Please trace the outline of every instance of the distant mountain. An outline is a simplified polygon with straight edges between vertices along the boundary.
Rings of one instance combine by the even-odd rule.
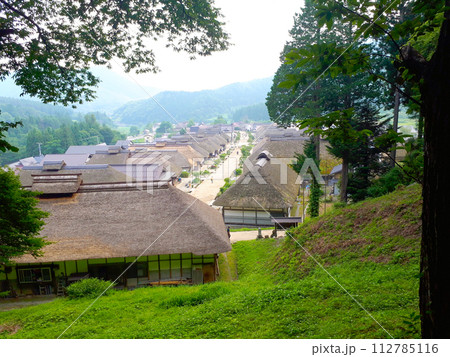
[[[121,75],[105,67],[94,67],[91,71],[95,76],[99,77],[101,81],[96,89],[96,94],[97,98],[93,102],[89,102],[82,105],[77,105],[77,110],[84,113],[91,112],[103,112],[110,114],[121,106],[128,102],[146,98],[159,92],[158,89],[146,86],[141,86],[129,77],[125,75]],[[17,86],[10,77],[5,80],[0,82],[0,96],[25,99],[37,99],[27,96],[20,96],[21,92],[21,88]]]
[[[233,122],[238,122],[246,120],[254,121],[259,122],[269,122],[270,120],[269,114],[265,103],[260,103],[254,105],[243,107],[233,112],[232,117]]]
[[[175,91],[164,91],[154,96],[154,99],[149,99],[131,102],[124,105],[115,111],[111,117],[125,124],[141,125],[150,122],[173,121],[171,122],[184,121],[191,119],[198,121],[210,119],[222,115],[232,116],[233,112],[240,108],[263,103],[272,84],[272,78],[267,78],[241,83],[236,83],[214,90],[206,90],[193,92]]]
[[[21,120],[29,118],[48,118],[50,117],[55,119],[70,120],[79,120],[82,116],[71,108],[60,106],[59,105],[45,104],[35,100],[11,98],[7,97],[0,97],[0,120],[8,121]]]

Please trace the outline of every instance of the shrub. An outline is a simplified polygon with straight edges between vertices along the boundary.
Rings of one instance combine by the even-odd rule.
[[[9,297],[11,292],[10,291],[6,291],[4,292],[0,292],[0,298],[5,298]]]
[[[74,299],[87,297],[91,298],[95,298],[101,295],[107,288],[111,286],[112,282],[110,281],[106,281],[95,278],[91,278],[87,279],[84,279],[80,281],[74,283],[68,286],[66,290],[69,298]],[[109,288],[105,293],[105,295],[109,294],[112,291]]]
[[[339,201],[335,203],[334,203],[333,207],[337,209],[342,208],[347,206],[347,203],[345,202]]]
[[[197,184],[201,182],[201,180],[197,177],[198,178],[193,179],[192,183],[195,184]]]
[[[180,175],[181,178],[187,178],[189,177],[189,173],[186,171],[182,171]]]
[[[241,168],[237,168],[235,171],[235,175],[238,176],[242,174],[242,169]]]

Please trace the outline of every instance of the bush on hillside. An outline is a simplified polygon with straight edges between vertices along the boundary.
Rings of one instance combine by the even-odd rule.
[[[84,279],[74,283],[68,286],[66,290],[69,298],[74,299],[87,297],[92,298],[96,298],[104,292],[106,293],[103,295],[108,295],[112,290],[107,288],[112,287],[116,284],[110,285],[113,283],[110,281],[106,281],[95,278],[90,278],[88,279]]]

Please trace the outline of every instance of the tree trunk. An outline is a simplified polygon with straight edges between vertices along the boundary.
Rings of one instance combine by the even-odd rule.
[[[423,139],[423,133],[424,123],[424,119],[422,114],[420,114],[418,120],[418,139]]]
[[[398,124],[400,105],[400,94],[397,88],[395,89],[394,100],[394,104],[393,123],[393,129],[396,133],[398,130]],[[394,149],[391,153],[392,161],[391,163],[392,167],[395,167],[396,153],[396,149]]]
[[[426,67],[423,74],[423,83],[420,89],[423,102],[423,112],[425,120],[424,140],[425,144],[425,155],[422,222],[423,220],[421,262],[420,301],[422,332],[422,338],[450,338],[450,236],[449,213],[450,194],[449,183],[449,154],[450,119],[450,10],[445,13],[445,20],[442,26],[437,49],[430,62]],[[450,0],[446,0],[446,5],[450,7]]]
[[[341,202],[347,202],[347,195],[348,175],[348,169],[349,167],[348,158],[346,154],[343,158],[342,167],[341,183],[340,192],[340,198]]]
[[[316,160],[318,164],[320,161],[320,135],[318,134],[314,136],[315,152]]]

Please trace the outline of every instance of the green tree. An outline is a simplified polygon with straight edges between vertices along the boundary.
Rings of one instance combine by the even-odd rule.
[[[319,216],[320,206],[320,197],[322,193],[320,186],[312,172],[307,172],[312,176],[312,181],[310,185],[310,191],[308,207],[308,213],[311,217],[315,217]],[[292,166],[295,172],[300,173],[306,159],[309,158],[313,159],[317,167],[319,168],[320,164],[316,157],[316,145],[315,141],[312,137],[306,144],[303,149],[304,154],[296,154],[296,162]]]
[[[11,123],[9,122],[0,121],[0,149],[2,152],[6,152],[7,150],[15,152],[19,151],[18,150],[18,148],[10,144],[4,139],[9,129],[18,127],[19,126],[23,124],[20,122]]]
[[[171,132],[173,127],[172,123],[171,123],[167,121],[163,121],[156,130],[156,133],[160,133],[159,134]]]
[[[136,126],[131,126],[129,130],[129,135],[131,136],[135,136],[139,135],[140,132],[138,127]]]
[[[19,178],[11,171],[0,170],[0,200],[2,203],[0,206],[0,264],[4,264],[9,263],[12,258],[18,257],[24,254],[30,254],[37,257],[41,254],[41,250],[46,244],[44,240],[38,236],[44,224],[43,218],[49,215],[37,207],[36,193],[22,189]]]
[[[366,199],[369,195],[368,191],[376,178],[386,173],[390,166],[391,160],[383,159],[382,153],[389,153],[389,146],[385,146],[375,145],[376,140],[386,132],[386,121],[379,114],[377,109],[372,106],[368,105],[357,109],[355,116],[355,120],[351,123],[354,129],[358,131],[367,130],[371,134],[362,136],[357,140],[355,148],[351,152],[349,163],[350,169],[347,191],[353,203]]]
[[[227,123],[226,119],[219,115],[214,121],[213,124],[217,125],[218,124],[227,124]]]
[[[79,103],[92,100],[95,94],[92,88],[99,82],[88,69],[92,65],[105,65],[114,57],[118,58],[126,71],[135,70],[140,73],[158,70],[155,60],[154,51],[145,45],[148,39],[164,38],[167,46],[176,51],[184,51],[193,58],[197,55],[204,56],[229,48],[228,34],[224,32],[219,9],[213,6],[212,0],[181,1],[175,0],[70,0],[66,1],[8,0],[0,0],[0,10],[2,17],[0,28],[0,80],[12,75],[16,84],[22,88],[24,94],[35,96],[44,102],[56,102],[64,104]]]
[[[379,0],[374,2],[359,0],[349,2],[341,0],[314,0],[320,24],[331,28],[334,22],[342,22],[357,26],[356,38],[363,37],[359,42],[372,43],[380,38],[391,42],[396,49],[395,65],[404,80],[417,89],[419,97],[407,94],[396,86],[401,94],[417,105],[424,120],[424,166],[421,263],[420,302],[422,333],[423,338],[450,338],[450,286],[447,273],[450,269],[450,261],[447,256],[450,246],[448,236],[447,207],[450,200],[450,192],[443,183],[448,179],[447,165],[442,164],[448,159],[448,138],[450,134],[450,72],[447,67],[450,62],[450,0],[414,0],[410,2],[412,17],[391,27],[388,22],[392,14],[398,13],[400,1]],[[297,60],[311,65],[309,75],[338,74],[349,76],[359,73],[371,71],[371,55],[364,51],[364,46],[348,47],[329,44],[324,46],[311,45],[309,49],[296,53]],[[414,42],[427,34],[438,34],[430,56],[419,52],[419,47],[414,48]],[[373,79],[385,81],[384,73],[373,73]],[[398,43],[399,38],[405,40],[407,44],[402,46]]]

